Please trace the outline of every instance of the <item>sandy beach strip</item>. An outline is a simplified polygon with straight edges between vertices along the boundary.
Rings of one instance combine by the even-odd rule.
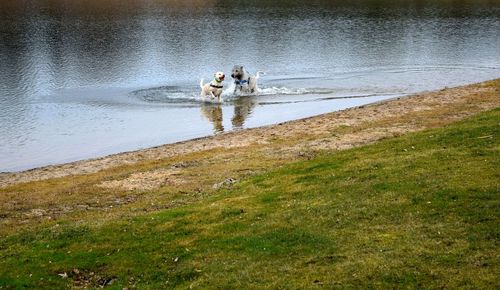
[[[174,157],[179,160],[185,155],[197,152],[233,149],[243,152],[257,146],[261,149],[272,148],[272,154],[280,154],[287,156],[304,154],[317,150],[342,150],[374,142],[381,139],[397,136],[410,132],[442,126],[480,112],[490,110],[500,106],[500,79],[480,83],[418,94],[307,118],[263,127],[233,131],[217,135],[130,152],[121,153],[99,158],[43,167],[21,172],[0,174],[0,188],[16,184],[68,176],[93,173],[103,170],[150,160],[158,160]],[[273,140],[284,140],[282,146],[277,147]]]

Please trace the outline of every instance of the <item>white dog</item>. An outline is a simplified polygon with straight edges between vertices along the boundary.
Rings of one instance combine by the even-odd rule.
[[[222,99],[221,95],[223,91],[223,83],[225,76],[223,72],[216,72],[214,75],[214,79],[209,83],[203,84],[203,79],[201,79],[200,84],[201,91],[200,96],[204,97],[205,96],[209,96],[213,98],[217,98],[220,103]]]
[[[235,65],[232,70],[231,76],[234,80],[235,85],[234,94],[238,91],[241,93],[253,93],[258,91],[257,82],[261,74],[265,74],[259,71],[255,76],[250,75],[243,66]]]

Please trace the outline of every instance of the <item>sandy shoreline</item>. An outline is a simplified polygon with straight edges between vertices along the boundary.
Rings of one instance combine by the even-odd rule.
[[[275,139],[289,140],[288,144],[272,154],[299,154],[304,151],[328,149],[345,149],[373,142],[378,140],[428,128],[440,126],[461,119],[479,112],[489,110],[500,106],[500,79],[475,84],[423,93],[389,100],[363,106],[263,127],[233,131],[214,136],[207,137],[135,151],[116,154],[100,158],[44,167],[21,172],[0,174],[0,187],[33,181],[98,172],[103,170],[150,160],[160,160],[210,150],[240,148],[271,145]]]

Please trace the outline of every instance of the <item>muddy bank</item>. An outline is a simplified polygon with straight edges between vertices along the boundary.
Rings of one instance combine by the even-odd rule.
[[[309,151],[328,149],[345,149],[370,143],[384,138],[396,136],[410,132],[444,125],[476,113],[500,106],[500,79],[481,83],[414,95],[341,111],[264,127],[230,132],[214,136],[172,144],[131,152],[122,153],[96,159],[79,161],[61,165],[49,166],[17,173],[0,173],[0,187],[21,183],[67,176],[94,173],[103,170],[150,160],[160,160],[174,157],[178,159],[184,155],[217,149],[223,150],[236,149],[244,152],[246,148],[258,146],[264,152],[267,147],[274,154],[281,154],[285,159],[287,155],[305,154]],[[175,174],[171,169],[152,173],[142,173],[132,178],[139,188],[143,186],[149,189],[161,186],[158,180]],[[102,186],[130,188],[130,184],[111,181]],[[274,140],[284,140],[279,147]]]

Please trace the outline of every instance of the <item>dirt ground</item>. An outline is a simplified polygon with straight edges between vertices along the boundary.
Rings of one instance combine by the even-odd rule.
[[[269,154],[286,156],[291,155],[307,155],[310,151],[327,149],[342,150],[374,142],[378,140],[428,128],[438,127],[480,112],[495,108],[500,105],[500,79],[477,84],[423,93],[364,106],[259,128],[240,130],[203,138],[136,151],[117,154],[100,158],[44,167],[17,173],[0,173],[0,187],[33,181],[98,172],[102,170],[152,160],[157,160],[174,157],[181,160],[183,155],[218,149],[225,150],[236,148],[241,152],[257,145],[265,152],[267,145]],[[143,189],[150,190],[166,184],[181,185],[184,181],[177,176],[181,168],[174,168],[135,173],[124,179],[103,181],[100,186],[104,188],[121,188],[127,190]],[[277,147],[275,140],[285,140],[282,147]]]

